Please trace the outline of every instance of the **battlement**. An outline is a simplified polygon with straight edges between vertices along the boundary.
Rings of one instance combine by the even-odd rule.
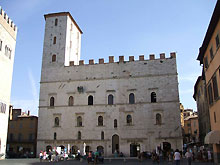
[[[1,23],[6,29],[10,29],[10,33],[14,33],[14,35],[12,34],[16,39],[17,27],[14,23],[9,17],[6,13],[2,8],[0,5],[0,19]]]
[[[84,61],[85,60],[80,60],[79,63],[79,65],[87,65],[101,64],[116,63],[130,62],[139,61],[144,61],[159,60],[167,59],[176,58],[176,54],[175,52],[171,52],[170,55],[170,57],[166,58],[165,53],[160,53],[160,58],[155,58],[155,55],[154,54],[150,54],[149,57],[149,59],[145,59],[144,55],[143,54],[139,55],[139,60],[135,60],[134,57],[135,56],[129,56],[129,61],[125,61],[124,58],[124,56],[119,56],[119,61],[114,62],[114,56],[109,56],[109,62],[107,63],[104,62],[104,58],[100,58],[98,62],[99,63],[95,63],[94,59],[90,59],[88,64],[85,64]],[[74,64],[71,60],[70,65],[70,66],[74,66]]]

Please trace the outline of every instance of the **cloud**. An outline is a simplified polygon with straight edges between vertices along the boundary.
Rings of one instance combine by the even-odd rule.
[[[32,98],[28,99],[16,99],[11,101],[12,104],[14,108],[20,108],[24,111],[30,110],[30,111],[32,115],[36,115],[37,117],[38,113],[38,109],[39,101],[38,103],[39,98],[37,85],[35,80],[31,69],[29,68],[28,67],[28,72],[29,82],[31,86],[31,90]]]

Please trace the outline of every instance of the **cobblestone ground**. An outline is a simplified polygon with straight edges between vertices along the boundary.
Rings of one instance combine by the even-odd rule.
[[[0,165],[38,165],[42,164],[47,165],[57,164],[62,165],[86,165],[88,164],[85,160],[82,162],[74,160],[61,161],[57,162],[40,162],[39,159],[7,159],[5,160],[0,160]],[[114,160],[110,161],[108,160],[104,160],[106,161],[102,164],[113,165],[125,165],[123,164],[130,165],[157,165],[157,163],[152,163],[152,161],[150,160],[145,160],[142,162],[137,161],[139,160],[126,160],[124,163],[124,160]],[[200,162],[192,162],[192,165],[214,165],[214,163]],[[173,162],[162,162],[161,165],[175,165],[175,163]],[[180,165],[187,165],[187,163],[185,159],[182,159]]]

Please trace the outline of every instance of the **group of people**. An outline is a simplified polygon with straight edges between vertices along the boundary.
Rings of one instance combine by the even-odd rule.
[[[61,152],[60,156],[56,150],[51,151],[50,148],[48,152],[45,151],[41,151],[39,154],[40,162],[45,161],[54,162],[58,162],[61,157],[64,161],[65,160],[68,158],[68,155],[63,152]]]
[[[197,150],[199,151],[189,148],[187,148],[187,150],[183,152],[177,149],[174,151],[171,149],[170,151],[166,152],[162,150],[160,150],[156,152],[156,150],[153,151],[151,155],[152,161],[158,163],[158,164],[163,161],[168,161],[170,162],[175,161],[175,164],[177,165],[181,164],[180,163],[181,158],[186,158],[187,160],[187,164],[190,165],[191,165],[191,162],[197,160],[197,161],[210,162],[212,161],[212,154],[210,150],[202,149],[204,150]]]

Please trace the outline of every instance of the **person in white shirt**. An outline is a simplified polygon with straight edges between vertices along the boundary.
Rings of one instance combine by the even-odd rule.
[[[181,156],[180,153],[178,149],[176,149],[174,155],[174,159],[176,163],[176,165],[180,165],[180,160]]]
[[[188,165],[191,165],[192,158],[192,154],[188,148],[186,154],[185,152],[185,156],[187,159]]]

